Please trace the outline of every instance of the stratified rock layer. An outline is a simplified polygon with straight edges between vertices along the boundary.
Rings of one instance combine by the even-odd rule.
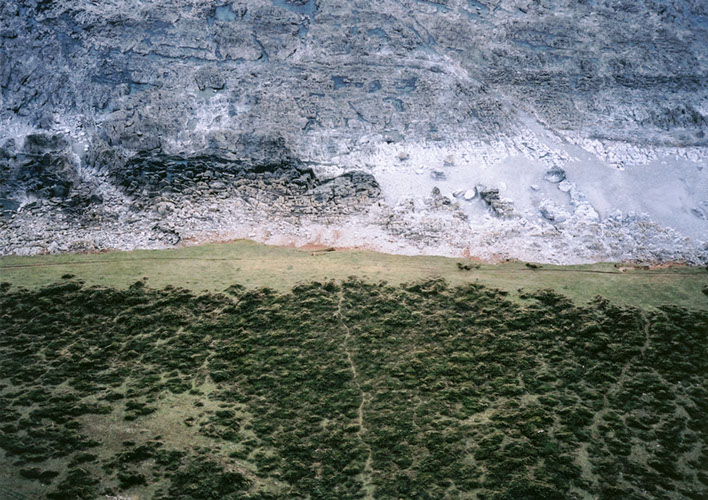
[[[708,6],[699,0],[629,1],[436,0],[332,1],[304,0],[90,2],[86,0],[7,0],[0,9],[0,253],[32,253],[80,248],[120,248],[164,246],[186,239],[249,237],[272,242],[364,245],[388,251],[573,262],[614,259],[706,261],[705,235],[708,231],[708,137]],[[155,236],[153,228],[174,226],[169,240]],[[447,204],[430,195],[436,188]]]

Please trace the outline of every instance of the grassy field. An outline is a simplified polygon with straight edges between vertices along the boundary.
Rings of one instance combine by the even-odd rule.
[[[244,241],[171,250],[5,258],[0,260],[0,498],[65,500],[107,498],[178,500],[308,498],[313,499],[392,498],[506,500],[539,499],[704,499],[708,491],[705,415],[708,411],[708,273],[702,268],[626,269],[609,264],[563,267],[517,263],[490,265],[437,257],[403,257],[356,251],[319,251],[270,247]]]
[[[394,287],[351,280],[300,285],[287,292],[232,287],[227,294],[193,294],[181,288],[149,289],[139,282],[128,288],[88,287],[69,277],[58,283],[30,290],[0,285],[0,497],[11,499],[47,498],[51,500],[119,498],[168,500],[310,498],[315,499],[390,498],[553,499],[701,499],[707,491],[706,444],[708,313],[672,306],[645,309],[619,306],[601,298],[581,307],[549,290],[519,295],[513,302],[507,293],[471,283],[452,288],[438,278]]]
[[[621,304],[651,307],[669,303],[699,309],[708,309],[708,297],[700,292],[708,283],[708,272],[703,268],[676,267],[657,270],[629,269],[622,273],[613,263],[577,266],[556,266],[544,265],[539,269],[531,269],[523,263],[483,264],[468,271],[458,269],[457,262],[474,263],[442,257],[408,257],[353,250],[341,250],[329,252],[267,246],[248,241],[238,241],[230,243],[194,246],[168,250],[121,252],[80,255],[54,255],[30,257],[0,257],[0,280],[20,286],[35,288],[55,282],[64,274],[74,274],[88,284],[125,288],[146,276],[148,287],[180,286],[196,292],[206,291],[219,292],[236,283],[252,288],[267,287],[286,292],[296,284],[316,280],[342,280],[355,276],[373,282],[384,281],[395,284],[442,276],[451,286],[475,282],[505,290],[517,298],[519,289],[532,290],[548,287],[582,304],[599,295]]]

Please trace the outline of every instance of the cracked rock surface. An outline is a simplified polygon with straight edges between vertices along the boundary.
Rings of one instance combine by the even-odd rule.
[[[493,260],[513,258],[571,264],[599,260],[708,262],[708,137],[708,6],[701,0],[473,0],[383,0],[379,2],[325,0],[160,0],[91,2],[87,0],[7,0],[0,7],[0,254],[18,254],[120,248],[157,248],[194,241],[247,237],[270,243],[362,246],[392,252],[475,256]]]

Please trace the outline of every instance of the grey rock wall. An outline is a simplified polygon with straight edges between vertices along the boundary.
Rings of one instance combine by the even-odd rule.
[[[358,244],[391,251],[456,254],[566,262],[612,259],[636,259],[705,261],[708,229],[708,137],[708,4],[700,0],[238,0],[222,1],[164,0],[5,0],[0,7],[0,252],[32,253],[73,249],[169,245],[187,239],[249,236],[271,242]],[[660,168],[667,179],[683,179],[662,197],[646,197],[645,184]],[[434,187],[447,203],[430,194]]]

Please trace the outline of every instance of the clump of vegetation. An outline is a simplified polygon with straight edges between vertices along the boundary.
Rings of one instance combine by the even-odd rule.
[[[143,283],[124,290],[88,287],[69,277],[58,283],[34,291],[4,287],[0,296],[0,466],[14,471],[27,488],[49,488],[48,498],[95,498],[100,495],[154,495],[159,498],[328,497],[435,498],[468,496],[472,491],[485,498],[572,498],[580,494],[602,498],[699,498],[708,486],[704,466],[708,317],[707,313],[668,305],[651,311],[619,306],[600,297],[583,307],[550,290],[522,293],[522,303],[512,302],[504,292],[475,284],[453,287],[438,279],[395,286],[357,281],[300,284],[287,293],[231,287],[226,294],[195,295],[179,288],[152,290]]]
[[[46,496],[51,500],[59,500],[72,499],[85,500],[96,498],[98,491],[99,481],[89,472],[82,468],[70,468],[66,477],[58,484],[56,488]]]
[[[34,467],[27,469],[21,469],[19,472],[22,477],[28,479],[33,479],[38,480],[43,483],[47,484],[51,483],[54,478],[60,474],[56,471],[46,470],[42,470],[38,468]]]
[[[456,267],[460,270],[462,270],[469,271],[473,269],[480,269],[482,265],[478,264],[470,264],[458,262]]]
[[[166,498],[183,500],[218,499],[242,498],[244,492],[248,490],[250,482],[243,474],[237,471],[227,471],[217,463],[208,460],[192,462],[172,475],[170,488]]]

